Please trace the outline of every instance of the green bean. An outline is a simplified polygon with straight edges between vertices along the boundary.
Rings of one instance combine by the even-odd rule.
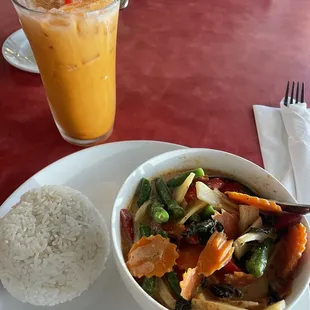
[[[167,280],[170,287],[172,291],[173,291],[177,298],[181,297],[180,296],[181,291],[179,279],[178,278],[176,272],[173,271],[171,272],[166,273]]]
[[[265,270],[268,262],[269,252],[271,247],[273,243],[273,241],[271,238],[267,238],[262,244],[255,248],[250,258],[246,263],[246,268],[248,272],[258,278],[262,276],[263,276]]]
[[[152,217],[156,223],[161,224],[166,222],[169,220],[169,216],[168,212],[164,209],[164,205],[159,202],[158,200],[154,200],[151,205],[151,213]]]
[[[173,219],[176,219],[184,216],[185,212],[183,208],[180,206],[178,204],[175,200],[173,200],[169,190],[161,177],[155,179],[155,185],[157,193],[161,200],[166,206],[168,210],[169,213]]]
[[[143,236],[148,237],[152,235],[151,228],[149,226],[142,224],[140,226],[140,237],[142,238]]]
[[[211,218],[211,216],[215,214],[215,212],[214,208],[210,205],[209,205],[206,207],[205,208],[202,213],[203,218],[206,219],[206,220]]]
[[[150,196],[151,190],[151,184],[149,180],[145,178],[142,178],[139,184],[137,192],[137,204],[138,208],[142,206],[142,204],[148,200]]]
[[[197,168],[199,169],[192,170],[181,174],[174,177],[167,182],[167,186],[173,188],[180,186],[185,180],[189,175],[190,173],[194,173],[196,177],[200,177],[205,175],[204,170],[201,168]]]
[[[201,221],[201,218],[199,214],[197,213],[193,214],[191,217],[190,215],[189,222],[197,222],[197,223]]]
[[[141,286],[145,291],[146,292],[151,296],[153,296],[155,294],[157,285],[156,284],[156,277],[152,276],[154,277],[148,278],[144,278],[144,280],[142,282]]]
[[[155,212],[153,216],[154,221],[160,224],[163,223],[167,222],[169,219],[169,215],[167,211],[163,209],[163,210]]]
[[[165,231],[159,231],[156,233],[160,235],[164,238],[167,238],[168,236],[167,232]]]

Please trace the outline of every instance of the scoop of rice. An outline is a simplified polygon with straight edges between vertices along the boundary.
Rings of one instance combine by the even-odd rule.
[[[31,190],[24,194],[19,202],[5,217],[0,220],[0,278],[3,285],[11,295],[23,302],[27,302],[34,305],[53,305],[71,300],[78,296],[90,286],[99,276],[104,268],[109,251],[109,233],[102,217],[87,197],[81,193],[68,187],[60,186],[45,186],[40,188]]]

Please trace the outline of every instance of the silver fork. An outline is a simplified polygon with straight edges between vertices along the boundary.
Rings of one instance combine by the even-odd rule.
[[[290,99],[289,96],[290,83],[288,80],[286,90],[284,102],[285,107],[286,106],[289,104],[300,103],[304,103],[304,96],[305,88],[305,84],[303,81],[301,84],[301,94],[299,98],[299,90],[300,82],[297,82],[296,92],[295,97],[295,103],[294,100],[294,95],[295,81],[293,81],[292,85]]]

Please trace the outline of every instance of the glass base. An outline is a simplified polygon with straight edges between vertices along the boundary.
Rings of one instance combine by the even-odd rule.
[[[65,141],[69,142],[68,143],[82,147],[87,147],[96,145],[101,143],[108,139],[111,135],[113,131],[113,126],[107,133],[95,139],[83,140],[72,138],[66,135],[61,131],[60,130],[61,135]]]

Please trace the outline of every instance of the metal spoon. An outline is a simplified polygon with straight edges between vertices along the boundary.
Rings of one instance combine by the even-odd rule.
[[[290,203],[277,201],[272,199],[268,199],[269,201],[273,201],[282,208],[283,211],[291,213],[300,214],[306,214],[310,213],[310,205],[308,204],[304,204]],[[238,181],[232,178],[222,175],[208,175],[209,178],[214,178],[216,177],[225,179],[230,180],[235,182],[239,182]],[[246,185],[245,186],[254,193],[256,194],[258,194]],[[240,184],[242,184],[241,181]]]
[[[310,205],[302,204],[289,203],[276,201],[275,200],[271,200],[269,201],[273,201],[282,208],[283,211],[291,213],[302,214],[306,214],[310,213]]]

